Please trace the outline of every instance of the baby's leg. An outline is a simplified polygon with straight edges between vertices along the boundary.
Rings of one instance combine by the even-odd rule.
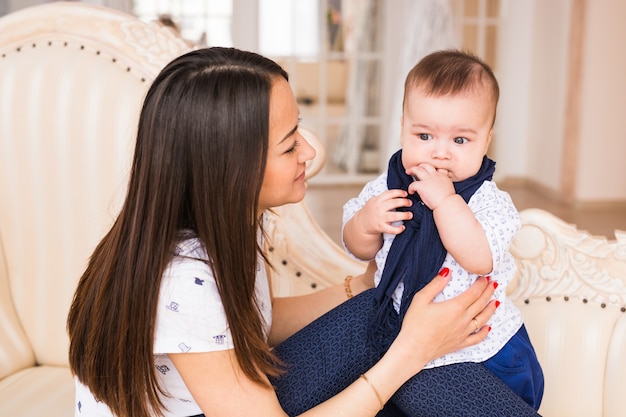
[[[544,388],[544,378],[542,370],[535,352],[524,325],[520,329],[496,355],[484,362],[485,366],[508,385],[512,390],[534,408],[538,409],[542,400]]]

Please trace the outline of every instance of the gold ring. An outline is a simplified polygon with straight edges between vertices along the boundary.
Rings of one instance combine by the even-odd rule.
[[[474,332],[478,331],[480,326],[479,325],[479,324],[476,318],[473,318],[472,320],[473,324],[474,322],[475,328]]]

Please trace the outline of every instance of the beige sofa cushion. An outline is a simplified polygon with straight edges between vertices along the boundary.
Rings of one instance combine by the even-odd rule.
[[[0,416],[7,417],[37,417],[48,416],[71,417],[73,413],[75,396],[73,379],[68,367],[40,366],[24,369],[0,381]]]

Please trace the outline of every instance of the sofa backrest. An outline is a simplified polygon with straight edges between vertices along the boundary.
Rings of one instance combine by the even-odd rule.
[[[12,306],[5,298],[11,299],[18,318],[9,330],[17,335],[23,329],[37,364],[62,365],[67,363],[66,316],[76,284],[94,247],[110,225],[124,196],[137,121],[142,100],[149,83],[166,63],[190,48],[168,29],[102,7],[73,3],[50,3],[15,12],[0,19],[0,226],[6,263],[2,278],[2,310]]]
[[[0,342],[0,380],[18,370],[34,365],[34,354],[27,339],[15,310],[10,290],[8,269],[6,264],[2,242],[2,237],[0,234]]]

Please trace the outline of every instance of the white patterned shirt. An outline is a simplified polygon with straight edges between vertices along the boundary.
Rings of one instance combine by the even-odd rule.
[[[208,260],[205,249],[198,239],[192,238],[178,244],[176,250],[178,255],[170,262],[163,275],[158,302],[154,344],[154,358],[159,383],[170,396],[160,396],[166,409],[164,413],[164,417],[181,417],[202,414],[202,411],[193,398],[169,357],[168,353],[195,352],[209,352],[233,349],[234,345],[221,300],[211,268],[203,260]],[[106,405],[96,401],[90,391],[75,378],[76,391],[75,416],[104,417],[113,417],[112,413]],[[263,258],[259,256],[257,266],[256,295],[265,323],[266,337],[269,332],[272,313],[269,286]]]
[[[520,311],[506,296],[506,288],[514,277],[516,269],[516,264],[509,250],[512,239],[521,226],[519,214],[508,193],[499,190],[494,182],[486,180],[470,199],[468,204],[485,231],[493,257],[493,270],[490,274],[492,281],[498,282],[499,285],[494,295],[501,303],[488,323],[492,328],[487,337],[483,342],[446,355],[432,361],[424,367],[428,368],[462,362],[482,362],[495,355],[520,328],[522,324],[522,317]],[[442,266],[449,268],[451,275],[450,282],[435,299],[435,301],[447,300],[463,292],[477,279],[478,275],[470,273],[462,268],[448,252]],[[343,206],[343,226],[371,198],[387,190],[387,172],[365,185],[359,196],[350,200]],[[383,245],[374,258],[378,268],[375,274],[375,285],[379,284],[388,253],[395,236],[391,234],[383,234]],[[394,306],[398,312],[404,285],[401,281],[393,294]]]

